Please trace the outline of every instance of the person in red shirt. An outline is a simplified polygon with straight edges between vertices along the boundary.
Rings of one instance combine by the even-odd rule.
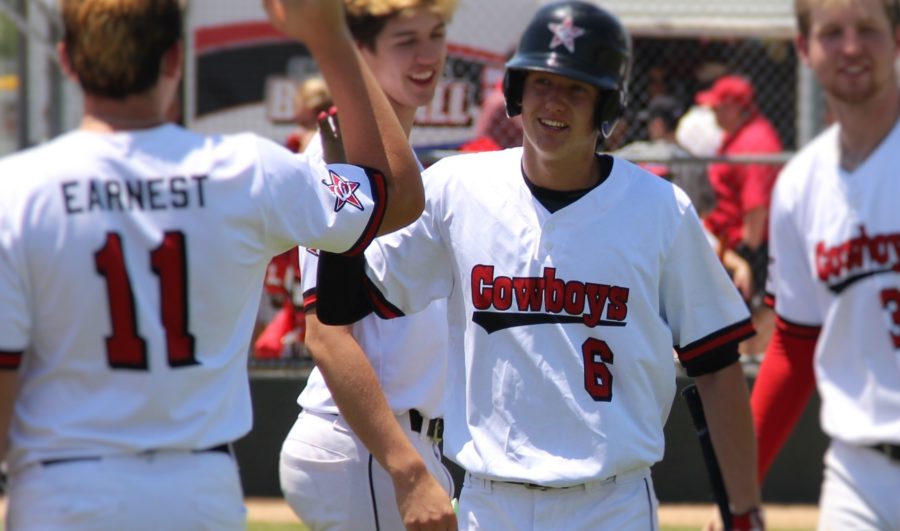
[[[771,310],[763,304],[768,256],[767,243],[768,212],[773,188],[780,166],[769,164],[714,163],[708,167],[709,179],[716,196],[716,205],[704,221],[708,230],[718,238],[725,249],[733,250],[750,263],[753,270],[754,292],[748,301],[757,331],[757,336],[742,344],[741,353],[753,355],[761,353],[765,348],[771,334],[773,320]],[[759,111],[755,103],[754,87],[747,79],[733,74],[718,79],[708,90],[696,94],[696,102],[713,108],[717,122],[725,133],[717,154],[723,156],[775,154],[782,152],[782,145],[774,127]]]

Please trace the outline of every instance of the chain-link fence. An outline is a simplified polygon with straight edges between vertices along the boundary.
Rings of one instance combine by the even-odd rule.
[[[756,87],[758,107],[774,124],[787,151],[795,149],[822,125],[822,108],[814,102],[814,84],[803,76],[790,42],[792,24],[791,0],[760,0],[753,2],[694,0],[596,0],[620,16],[634,36],[634,57],[628,110],[608,148],[647,136],[644,125],[634,118],[654,94],[669,93],[689,105],[698,90],[708,83],[714,65],[748,77]],[[192,0],[188,13],[187,47],[189,54],[185,79],[184,120],[187,125],[208,133],[252,130],[281,141],[292,128],[294,83],[316,73],[316,67],[302,46],[283,39],[267,26],[258,3],[245,0]],[[411,142],[419,149],[454,149],[474,138],[482,107],[502,77],[503,65],[533,11],[543,0],[461,0],[448,34],[450,52],[443,80],[432,104],[420,109]],[[58,31],[49,13],[52,0],[0,0],[0,106],[2,119],[0,153],[41,142],[78,123],[80,105],[74,85],[61,76],[51,50]],[[501,146],[519,143],[519,130],[512,127],[513,138],[497,138]]]
[[[692,104],[697,93],[723,73],[739,74],[753,82],[759,111],[772,122],[787,153],[798,148],[823,126],[824,110],[819,92],[808,71],[800,67],[790,40],[793,32],[792,0],[595,0],[618,15],[632,34],[634,52],[627,111],[604,148],[610,150],[648,137],[647,124],[638,117],[654,95],[667,94],[677,99],[685,109]],[[302,45],[286,40],[269,26],[258,2],[250,0],[190,0],[185,35],[187,55],[181,120],[189,127],[205,133],[224,133],[251,130],[281,142],[293,128],[293,89],[299,81],[316,73],[317,68]],[[461,0],[448,31],[449,58],[433,103],[419,110],[411,141],[426,162],[455,151],[485,132],[478,124],[490,112],[498,112],[502,123],[506,121],[498,88],[505,62],[535,9],[546,0]],[[52,10],[55,0],[0,0],[0,156],[44,141],[79,124],[80,100],[76,86],[63,76],[52,49],[60,31]],[[506,124],[492,141],[501,147],[521,144],[521,129]],[[783,162],[785,155],[764,157],[767,162]]]

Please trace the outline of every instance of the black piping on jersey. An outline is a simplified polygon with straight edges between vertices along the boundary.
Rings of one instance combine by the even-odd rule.
[[[890,267],[866,272],[848,277],[840,283],[828,285],[828,289],[836,295],[838,295],[855,283],[871,276],[888,273],[894,273],[898,271],[898,266],[895,265]]]
[[[647,501],[649,508],[650,524],[649,529],[653,531],[658,530],[658,523],[656,520],[656,511],[653,506],[652,496],[651,495],[649,483],[647,478],[643,478],[645,489],[645,493]]]
[[[595,154],[600,165],[600,177],[597,183],[587,188],[568,191],[553,190],[539,186],[533,183],[528,177],[523,166],[521,168],[524,181],[533,195],[549,212],[553,213],[575,202],[600,185],[607,179],[611,172],[613,165],[613,157],[603,154]]]
[[[373,462],[374,460],[371,452],[368,457],[368,478],[370,494],[370,498],[372,506],[374,523],[376,531],[380,531],[380,525],[378,513],[378,506],[374,487],[373,472]]]
[[[506,313],[483,311],[475,311],[472,318],[473,322],[479,325],[489,334],[504,329],[522,326],[557,323],[564,324],[571,323],[584,324],[584,317],[580,315],[576,316],[552,314],[520,313]],[[610,326],[619,327],[626,326],[626,322],[622,321],[600,320],[595,326]]]

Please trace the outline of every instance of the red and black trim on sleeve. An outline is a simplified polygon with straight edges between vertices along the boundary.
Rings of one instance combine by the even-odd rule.
[[[387,206],[388,196],[386,181],[384,174],[379,170],[367,167],[360,166],[365,172],[369,180],[372,192],[372,197],[374,204],[374,210],[367,225],[359,239],[343,254],[347,256],[356,256],[361,254],[376,237],[384,218]]]
[[[315,287],[303,292],[303,309],[304,313],[310,312],[316,308],[317,300],[317,292]]]
[[[739,342],[755,335],[755,330],[750,319],[733,324],[682,347],[676,346],[675,350],[682,365],[689,376],[694,377],[714,372],[730,365],[739,359],[737,347]]]
[[[384,296],[367,277],[364,280],[365,289],[370,305],[378,316],[384,319],[391,319],[404,316],[402,311],[387,300]]]
[[[21,363],[23,356],[23,352],[19,351],[0,351],[0,370],[17,370]]]

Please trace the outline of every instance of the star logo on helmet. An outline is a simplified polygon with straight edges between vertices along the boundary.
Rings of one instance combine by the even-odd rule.
[[[360,210],[365,210],[359,198],[355,196],[356,191],[359,187],[359,183],[347,180],[333,171],[329,170],[330,183],[328,179],[321,181],[335,197],[335,202],[334,211],[338,212],[342,210],[345,204],[349,204]]]
[[[575,53],[575,39],[585,34],[585,30],[574,25],[573,20],[571,16],[567,16],[562,23],[549,23],[548,28],[554,34],[549,46],[551,50],[563,44],[570,53]]]

